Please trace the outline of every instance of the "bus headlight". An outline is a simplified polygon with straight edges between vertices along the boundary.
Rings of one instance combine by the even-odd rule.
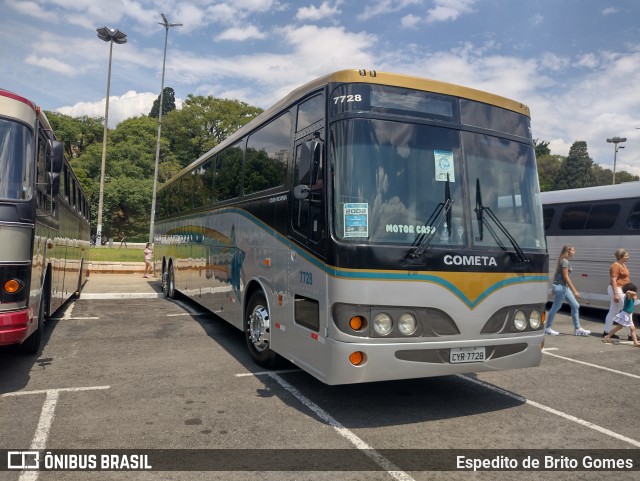
[[[410,335],[414,333],[417,327],[417,322],[415,317],[410,313],[403,313],[398,320],[398,327],[400,331],[403,335]]]
[[[519,331],[523,331],[526,329],[527,325],[527,317],[526,315],[523,311],[519,310],[515,312],[513,323],[515,328]]]
[[[539,329],[539,328],[541,324],[541,315],[539,311],[535,310],[533,310],[530,315],[529,320],[529,324],[532,329],[535,330]]]
[[[387,335],[391,330],[393,325],[393,321],[389,315],[385,313],[379,313],[374,316],[373,322],[373,326],[376,333],[380,335]]]

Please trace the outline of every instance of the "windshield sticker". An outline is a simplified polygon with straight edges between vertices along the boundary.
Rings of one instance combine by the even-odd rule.
[[[344,237],[355,237],[368,238],[368,203],[346,203],[344,206]]]
[[[453,152],[449,151],[434,150],[435,168],[435,175],[436,181],[447,181],[447,173],[449,176],[449,182],[455,182],[454,168],[453,157]]]

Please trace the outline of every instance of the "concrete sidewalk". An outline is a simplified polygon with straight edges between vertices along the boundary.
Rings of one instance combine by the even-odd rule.
[[[160,280],[158,277],[143,278],[142,273],[98,273],[94,271],[90,271],[90,275],[86,280],[79,298],[84,300],[91,299],[119,299],[142,298],[154,298],[163,297]]]

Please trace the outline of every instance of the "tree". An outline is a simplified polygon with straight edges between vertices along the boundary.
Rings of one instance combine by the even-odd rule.
[[[175,100],[175,94],[174,90],[170,87],[164,87],[162,95],[162,110],[163,116],[176,109]],[[151,110],[148,116],[154,118],[158,118],[159,116],[160,94],[154,102]]]
[[[594,164],[588,153],[586,141],[576,141],[571,147],[567,159],[562,165],[554,181],[553,190],[578,188],[583,187],[588,187],[596,185],[595,177],[592,168]]]
[[[564,156],[556,155],[543,155],[536,158],[540,187],[540,191],[547,191],[552,190],[559,172],[566,159]]]
[[[263,110],[237,100],[221,99],[210,96],[196,96],[189,94],[181,109],[171,112],[163,121],[163,133],[169,141],[169,149],[175,156],[180,165],[186,166],[205,153],[260,114]]]
[[[538,142],[540,141],[536,138],[533,142],[535,150],[535,153],[536,157],[547,156],[551,154],[550,149],[548,148],[549,142],[547,141]]]

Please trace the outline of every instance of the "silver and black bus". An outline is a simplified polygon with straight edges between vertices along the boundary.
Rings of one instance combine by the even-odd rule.
[[[6,90],[0,90],[0,345],[18,344],[25,353],[35,353],[39,350],[44,320],[74,294],[80,291],[83,281],[82,265],[89,248],[89,207],[81,187],[64,155],[63,144],[57,141],[44,112],[30,100]]]
[[[297,89],[194,162],[159,189],[154,242],[165,291],[169,297],[180,291],[243,331],[251,357],[260,364],[270,366],[279,354],[329,385],[422,377],[537,366],[541,358],[548,264],[528,107],[520,103],[481,91],[422,78],[363,70],[347,70],[329,74]]]

